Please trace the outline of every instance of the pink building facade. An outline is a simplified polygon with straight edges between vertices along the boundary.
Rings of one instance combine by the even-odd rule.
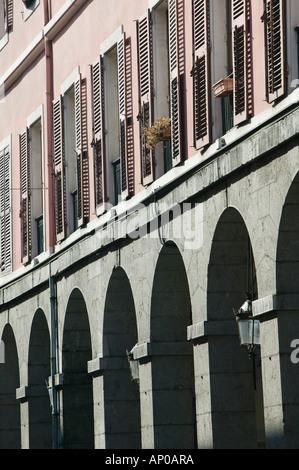
[[[66,405],[67,387],[63,381],[67,333],[77,328],[68,320],[70,312],[84,311],[89,320],[90,344],[90,355],[83,359],[91,381],[93,424],[86,446],[105,447],[123,445],[148,448],[233,447],[297,447],[299,437],[290,414],[298,415],[296,398],[287,396],[288,387],[295,391],[297,382],[286,364],[292,338],[289,316],[292,311],[298,323],[295,288],[288,288],[286,281],[299,262],[296,250],[283,251],[289,233],[299,230],[282,224],[290,207],[298,207],[296,173],[297,160],[295,111],[298,105],[299,9],[298,0],[29,0],[0,0],[0,238],[2,310],[0,332],[5,343],[20,344],[18,376],[12,388],[17,389],[17,400],[12,436],[2,447],[78,446]],[[231,318],[220,315],[221,305],[229,299],[228,311],[238,306],[246,289],[238,282],[247,276],[247,260],[234,253],[230,261],[224,253],[247,252],[245,237],[248,230],[255,262],[251,297],[263,340],[255,397],[254,414],[245,399],[238,412],[241,418],[232,425],[224,417],[234,415],[234,405],[218,402],[216,389],[228,387],[227,379],[232,375],[232,390],[237,391],[241,373],[236,365],[232,373],[224,364],[219,378],[212,351],[230,350]],[[104,423],[100,410],[109,415],[107,401],[123,416],[120,403],[130,398],[104,398],[110,384],[108,376],[121,352],[113,353],[112,336],[123,337],[121,315],[115,312],[115,334],[105,311],[127,311],[126,282],[122,283],[122,273],[113,278],[113,269],[123,269],[132,285],[134,321],[126,326],[132,334],[127,350],[136,346],[133,357],[139,367],[138,414],[134,428],[117,433],[109,420]],[[47,436],[41,443],[30,417],[32,400],[29,367],[34,318],[40,319],[44,312],[52,355],[43,370],[54,392],[57,417],[54,445]],[[178,245],[179,254],[167,264],[167,237],[159,232],[153,245],[131,234],[143,225],[134,219],[135,210],[145,215],[145,227],[153,220],[151,210],[162,204],[176,214],[174,208],[190,203],[200,208],[200,215],[188,224],[179,214],[183,227],[189,227],[198,242],[188,250],[186,233]],[[169,358],[167,344],[174,346],[180,365],[192,355],[192,379],[183,395],[176,399],[165,422],[155,414],[164,401],[157,377],[164,371],[156,358],[165,354],[169,361],[166,371],[178,368]],[[175,332],[167,337],[166,324],[174,320],[167,312],[170,304],[181,318],[189,301],[191,317],[185,320],[182,337]],[[184,290],[189,300],[165,303],[171,289],[165,287],[158,302],[158,286],[168,285],[168,268],[174,296]],[[167,128],[151,148],[146,134],[164,116]],[[181,400],[186,402],[189,418],[173,425],[169,417]],[[54,278],[57,290],[55,307],[46,300]],[[244,415],[248,427],[234,443],[233,438]],[[282,347],[279,332],[270,342],[269,331],[281,331],[289,345]],[[182,270],[180,255],[189,281],[174,283]],[[273,379],[269,360],[274,356],[277,373]],[[116,235],[116,224],[124,220],[129,224]],[[50,424],[45,417],[43,434],[47,435]],[[166,251],[162,261],[158,237]],[[174,394],[178,386],[162,389]],[[174,231],[175,214],[168,227]],[[51,265],[55,276],[46,277]],[[234,227],[234,236],[228,235],[228,227]],[[183,440],[179,425],[186,428]],[[112,294],[123,301],[113,303]],[[84,380],[78,393],[83,396]]]
[[[176,167],[221,139],[226,131],[240,124],[244,125],[260,113],[272,107],[275,100],[290,93],[296,85],[297,70],[296,3],[289,1],[287,5],[267,6],[260,0],[245,7],[242,2],[214,4],[192,5],[191,1],[173,6],[173,31],[169,32],[167,13],[171,13],[167,4],[141,2],[123,11],[122,3],[104,5],[94,1],[88,8],[79,2],[72,3],[56,2],[52,5],[35,2],[4,3],[2,14],[1,67],[2,107],[1,140],[10,139],[11,183],[11,222],[9,263],[5,272],[15,271],[42,251],[48,252],[73,232],[80,223],[91,221],[107,208],[115,205],[115,169],[122,151],[121,174],[121,200],[136,195],[171,168]],[[143,131],[141,113],[148,109],[150,117],[145,124],[149,127],[159,115],[173,118],[172,154],[167,165],[162,162],[160,145],[155,154],[140,144]],[[35,147],[38,168],[35,175],[31,175],[33,164],[25,182],[28,199],[24,204],[25,215],[20,218],[20,198],[21,176],[20,155],[23,151],[30,153]],[[212,86],[223,78],[235,76],[240,73],[240,86],[234,81],[234,93],[229,93],[227,99],[227,117],[223,118],[224,99],[216,98]],[[55,182],[60,176],[55,177],[55,144],[59,147],[63,170],[61,186],[63,203],[55,208]],[[266,24],[267,8],[279,16],[279,37],[274,37]],[[91,145],[99,139],[93,124],[101,112],[101,122],[95,122],[101,129],[103,157],[96,157],[98,147]],[[69,156],[73,153],[81,154],[82,189],[76,180],[77,162]],[[61,121],[56,143],[53,115],[54,102]],[[96,73],[101,73],[101,99],[93,94],[93,80],[100,80]],[[120,133],[119,122],[124,122],[125,138],[123,148],[119,148]],[[153,35],[149,50],[138,51],[149,34]],[[75,112],[80,113],[80,136],[75,134]],[[235,38],[234,33],[238,27],[242,28],[247,40]],[[123,110],[119,109],[117,95],[121,90],[124,94]],[[18,137],[29,131],[28,142],[21,144]],[[35,194],[39,201],[30,208]],[[32,132],[37,140],[30,146]],[[63,110],[58,110],[58,100],[62,102]],[[178,76],[177,89],[171,88]],[[124,84],[118,85],[119,73]],[[150,11],[154,19],[145,18]],[[30,191],[35,185],[42,189]],[[76,138],[81,140],[76,149]],[[205,91],[201,96],[197,88]],[[138,37],[138,23],[141,29]]]

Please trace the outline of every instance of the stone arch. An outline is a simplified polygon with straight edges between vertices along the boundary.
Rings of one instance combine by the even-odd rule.
[[[210,384],[213,442],[213,448],[255,448],[264,445],[264,424],[261,382],[261,368],[252,363],[245,348],[240,348],[240,343],[237,324],[234,315],[234,310],[238,310],[246,300],[247,291],[255,293],[253,298],[257,298],[256,272],[249,235],[244,220],[238,211],[231,207],[223,212],[217,224],[212,242],[208,270],[207,305],[207,319],[214,327],[216,333],[208,336],[209,354]]]
[[[49,330],[46,318],[42,309],[38,309],[35,314],[32,322],[29,345],[28,370],[29,402],[29,447],[33,449],[48,449],[52,447],[51,430],[51,410],[49,396],[47,389],[47,383],[51,373],[50,360],[50,337]]]
[[[18,353],[14,333],[10,324],[7,324],[4,329],[1,340],[4,342],[4,362],[0,363],[0,447],[2,449],[21,449],[21,436],[20,413],[20,405],[16,398],[16,389],[20,386]]]
[[[281,220],[280,220],[276,260],[276,266],[277,294],[283,294],[294,295],[298,294],[299,286],[298,280],[299,266],[299,171],[293,181],[287,194],[282,211]]]
[[[276,307],[276,314],[271,331],[273,338],[269,354],[269,360],[275,351],[277,359],[277,371],[275,377],[271,376],[271,381],[268,385],[271,390],[271,398],[275,387],[281,395],[282,408],[284,413],[282,419],[283,423],[281,428],[275,427],[271,422],[271,435],[269,431],[269,447],[275,446],[283,439],[285,448],[297,449],[299,444],[298,421],[298,414],[299,410],[298,401],[299,378],[297,362],[293,360],[291,354],[294,349],[293,342],[297,345],[299,334],[298,296],[299,290],[299,171],[295,176],[289,188],[283,205],[279,228],[276,259],[276,290],[277,294]],[[273,349],[273,343],[277,349]]]
[[[187,328],[192,323],[191,316],[191,303],[187,276],[182,256],[177,246],[173,243],[168,243],[162,248],[157,261],[153,283],[151,305],[151,357],[152,379],[153,407],[154,441],[155,448],[196,448],[196,434],[194,392],[194,370],[192,345],[187,340]]]
[[[94,430],[92,378],[88,373],[87,368],[87,364],[92,358],[91,334],[88,314],[84,297],[82,293],[78,288],[74,288],[69,298],[67,306],[65,319],[64,323],[62,345],[62,370],[63,374],[62,397],[63,437],[63,447],[66,449],[89,449],[94,447]]]
[[[103,355],[106,362],[103,373],[104,401],[105,429],[105,447],[109,449],[114,448],[141,448],[141,440],[140,401],[138,382],[132,380],[127,353],[131,351],[138,341],[135,305],[129,280],[124,270],[118,266],[113,272],[109,282],[105,301],[103,327]]]

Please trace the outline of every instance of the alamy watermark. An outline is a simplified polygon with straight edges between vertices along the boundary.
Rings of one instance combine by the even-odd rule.
[[[291,348],[295,348],[294,349],[291,354],[290,358],[292,363],[294,364],[298,364],[299,362],[299,339],[293,339],[291,343]]]
[[[175,242],[187,249],[199,249],[203,243],[203,205],[198,203],[188,203],[176,204],[170,207],[166,203],[154,202],[148,205],[139,204],[132,209],[124,212],[118,215],[114,206],[106,207],[107,213],[110,214],[110,219],[106,221],[105,225],[96,229],[96,236],[102,238],[103,242],[110,240],[114,240],[128,238],[134,240],[142,238],[153,238],[160,239],[162,244],[170,240]]]

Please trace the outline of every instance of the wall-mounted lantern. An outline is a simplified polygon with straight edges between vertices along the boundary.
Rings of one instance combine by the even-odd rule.
[[[256,349],[260,344],[260,324],[259,320],[254,319],[252,315],[252,295],[249,293],[246,300],[239,310],[234,310],[234,312],[238,326],[239,332],[240,342],[241,346],[243,346],[247,348],[250,358]]]

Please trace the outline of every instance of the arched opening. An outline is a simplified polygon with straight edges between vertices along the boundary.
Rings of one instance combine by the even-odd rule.
[[[107,360],[108,365],[103,374],[104,390],[105,428],[106,449],[118,448],[123,449],[137,449],[141,447],[141,431],[139,386],[137,382],[132,380],[127,354],[134,347],[138,340],[135,307],[132,292],[128,278],[122,268],[116,268],[113,273],[109,282],[106,298],[104,315],[103,336],[103,355]]]
[[[299,288],[298,284],[299,262],[299,172],[295,178],[290,188],[286,198],[282,213],[279,229],[279,234],[277,250],[277,262],[276,266],[277,276],[277,293],[280,294],[297,295]]]
[[[73,290],[68,302],[64,327],[62,349],[62,360],[63,382],[62,390],[63,398],[63,445],[65,449],[90,449],[94,447],[94,431],[92,378],[87,371],[87,363],[92,359],[91,336],[88,315],[85,301],[81,292],[77,288]]]
[[[51,372],[50,367],[50,339],[48,325],[44,314],[42,310],[38,309],[34,317],[31,329],[29,349],[28,370],[29,400],[29,447],[32,449],[48,449],[52,447],[51,430],[51,410],[49,396],[47,389],[47,383]]]
[[[188,283],[184,264],[180,253],[177,247],[169,244],[164,246],[159,256],[155,272],[152,295],[151,314],[151,323],[152,375],[154,435],[155,448],[159,449],[197,448],[196,435],[194,391],[194,370],[192,345],[187,340],[187,328],[192,323],[191,316],[191,307]]]
[[[277,368],[276,381],[272,374],[269,384],[271,391],[270,400],[276,387],[277,394],[282,403],[283,415],[282,419],[283,423],[267,422],[267,439],[269,448],[275,448],[279,445],[283,445],[283,448],[298,449],[299,444],[298,417],[299,408],[298,401],[299,379],[296,349],[292,348],[298,346],[299,330],[299,309],[298,304],[299,282],[299,171],[291,185],[285,200],[280,221],[276,260],[276,288],[278,298],[276,316],[273,321],[273,332],[276,333],[271,345],[269,356],[274,354],[273,344],[276,345]],[[292,356],[293,350],[296,356]],[[272,360],[270,356],[268,363]]]
[[[211,409],[212,414],[213,442],[214,448],[255,448],[264,446],[264,425],[260,361],[251,362],[246,348],[241,348],[237,324],[234,317],[234,310],[238,310],[244,303],[248,290],[257,298],[257,290],[255,268],[249,236],[243,219],[235,209],[229,208],[222,215],[217,225],[212,244],[208,273],[207,311],[208,321],[223,322],[223,327],[218,328],[221,334],[208,337],[209,345]]]
[[[19,374],[19,367],[17,349],[13,330],[9,324],[5,326],[2,337],[5,352],[4,363],[0,363],[0,449],[20,449],[21,447],[20,405],[16,398],[16,389],[20,387]]]

